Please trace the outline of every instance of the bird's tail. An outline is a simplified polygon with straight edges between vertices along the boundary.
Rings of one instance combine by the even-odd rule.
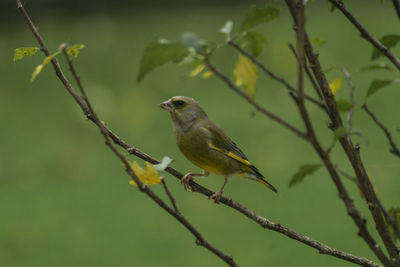
[[[258,181],[270,189],[276,193],[278,193],[277,189],[263,178],[259,178]]]
[[[255,180],[256,180],[264,185],[276,193],[278,193],[277,189],[267,181],[266,180],[265,178],[259,171],[255,166],[251,165],[250,167],[252,171],[251,175],[253,176],[254,175],[256,177],[250,177]]]

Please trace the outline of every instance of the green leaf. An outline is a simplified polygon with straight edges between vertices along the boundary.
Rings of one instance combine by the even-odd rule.
[[[182,45],[177,43],[172,43],[165,39],[160,38],[156,36],[153,39],[145,49],[144,54],[141,60],[140,64],[139,73],[137,79],[138,82],[141,82],[145,76],[156,68],[163,65],[168,62],[178,63],[182,61],[189,53],[188,49]]]
[[[199,38],[195,33],[191,32],[184,32],[183,34],[182,32],[181,39],[182,43],[185,47],[194,49],[196,51],[204,51],[207,46],[206,41]]]
[[[16,62],[14,61],[20,60],[27,56],[32,56],[36,54],[39,49],[38,47],[21,47],[16,49],[15,49],[13,61]]]
[[[76,57],[74,58],[78,57],[80,50],[84,48],[86,46],[83,44],[78,44],[71,46],[67,48],[67,53],[71,56]]]
[[[254,31],[250,31],[249,33],[248,31],[244,37],[244,39],[248,42],[251,53],[256,57],[262,53],[263,48],[262,44],[267,44],[268,41],[266,37],[262,34]]]
[[[239,31],[242,32],[246,31],[262,23],[265,23],[270,21],[273,20],[279,16],[279,9],[273,7],[266,4],[264,8],[257,8],[256,4],[251,6],[249,11],[240,26]]]
[[[380,80],[376,79],[378,80],[373,80],[370,85],[366,96],[367,98],[374,94],[381,89],[386,86],[393,82],[391,81],[393,80]]]
[[[336,10],[336,6],[335,5],[331,3],[330,12],[334,12]]]
[[[289,183],[289,187],[291,187],[303,181],[304,179],[307,175],[311,175],[317,171],[322,165],[320,164],[307,164],[300,166],[298,170],[293,176]]]
[[[345,113],[349,111],[352,107],[351,103],[349,103],[346,99],[340,98],[342,99],[337,99],[336,102],[338,109],[341,113]]]
[[[61,51],[58,51],[47,57],[43,60],[42,64],[41,64],[37,66],[32,74],[30,82],[32,83],[33,81],[46,65],[48,65],[54,57],[61,53]]]
[[[391,72],[393,71],[391,67],[387,64],[383,62],[379,62],[381,63],[374,63],[360,68],[360,70],[365,72],[365,71],[382,70],[386,70]]]
[[[311,37],[310,40],[311,43],[315,45],[322,46],[327,42],[322,38],[320,37]]]
[[[227,38],[228,39],[230,38],[233,26],[233,22],[230,20],[229,20],[225,22],[224,26],[220,29],[220,33],[224,34]]]
[[[346,128],[342,127],[340,127],[336,129],[334,133],[334,137],[337,141],[338,140],[343,137],[347,134],[347,132]]]
[[[400,40],[400,35],[394,34],[390,34],[384,36],[379,39],[380,42],[389,49],[395,46]],[[371,55],[371,60],[374,60],[382,56],[382,54],[378,49],[374,48]]]
[[[154,165],[155,169],[160,172],[165,170],[173,160],[174,159],[169,158],[168,156],[164,156],[159,164]]]

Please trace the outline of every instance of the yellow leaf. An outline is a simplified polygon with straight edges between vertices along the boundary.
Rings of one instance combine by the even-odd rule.
[[[40,73],[43,68],[43,65],[42,64],[37,66],[32,74],[30,82],[34,82],[33,81],[38,74]]]
[[[206,79],[213,75],[213,72],[211,71],[207,71],[203,73],[202,76],[203,79]]]
[[[198,75],[198,74],[202,72],[205,67],[205,65],[203,64],[199,64],[201,65],[198,65],[195,69],[190,72],[189,77],[194,77]]]
[[[238,86],[242,86],[243,85],[245,90],[250,97],[253,97],[255,93],[256,89],[256,81],[258,78],[258,73],[256,68],[254,65],[247,57],[240,55],[237,62],[233,72],[235,84]]]
[[[72,46],[71,46],[67,48],[67,53],[72,56],[76,58],[78,55],[81,49],[82,49],[86,46],[83,44],[77,44]]]
[[[60,53],[60,51],[58,51],[47,57],[43,60],[42,64],[37,66],[32,74],[30,82],[34,82],[33,81],[36,77],[42,70],[46,65],[50,63],[52,59]]]
[[[150,163],[149,162],[145,162],[145,169],[142,169],[136,161],[132,163],[130,163],[130,166],[139,179],[146,185],[158,184],[162,183],[161,179],[158,175],[157,171],[154,166]],[[136,182],[130,180],[130,184],[134,186],[137,186]]]
[[[335,97],[336,93],[340,88],[342,83],[342,79],[340,78],[339,78],[335,80],[329,84],[332,92]]]

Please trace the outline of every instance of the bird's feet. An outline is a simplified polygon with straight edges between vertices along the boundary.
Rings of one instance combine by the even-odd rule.
[[[184,189],[187,190],[190,186],[189,184],[190,180],[193,180],[193,175],[195,174],[191,173],[189,173],[185,174],[181,179],[181,183],[184,185]]]
[[[184,189],[186,190],[189,189],[190,185],[189,184],[192,179],[193,181],[193,177],[196,176],[208,176],[209,174],[209,172],[205,171],[202,172],[204,173],[188,173],[184,175],[181,179],[181,183],[184,185]]]
[[[224,190],[219,190],[219,191],[209,196],[208,199],[214,199],[214,203],[218,204],[220,203],[220,199],[222,195],[223,191]]]

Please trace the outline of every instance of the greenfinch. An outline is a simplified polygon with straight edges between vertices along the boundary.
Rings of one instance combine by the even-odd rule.
[[[231,176],[242,176],[260,182],[276,193],[277,191],[274,186],[267,182],[265,178],[254,165],[249,162],[248,159],[242,151],[215,122],[212,121],[201,107],[194,99],[183,96],[175,96],[159,105],[170,113],[173,123],[174,133],[178,147],[187,159],[202,169],[203,173],[188,173],[182,177],[181,181],[186,191],[190,181],[195,176],[207,176],[211,173],[224,176],[225,180],[220,190],[209,197],[214,200],[215,203],[219,203],[224,188]]]

